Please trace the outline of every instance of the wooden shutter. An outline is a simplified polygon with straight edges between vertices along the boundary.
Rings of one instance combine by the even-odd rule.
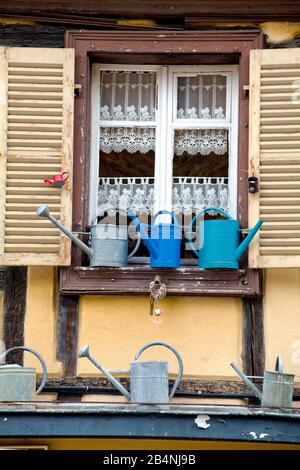
[[[250,56],[250,86],[249,145],[249,176],[253,175],[259,177],[260,183],[260,192],[253,194],[249,194],[249,227],[253,226],[257,219],[261,217],[264,223],[258,236],[253,240],[249,250],[249,266],[256,268],[281,267],[300,267],[300,49],[292,49],[252,50]]]
[[[47,220],[36,216],[36,207],[43,203],[47,203],[53,215],[71,229],[71,192],[72,170],[73,114],[74,88],[74,51],[70,49],[12,48],[0,47],[0,203],[0,265],[70,265],[70,240],[63,235]],[[56,189],[44,183],[43,179],[64,171],[69,172],[69,178],[63,189]]]

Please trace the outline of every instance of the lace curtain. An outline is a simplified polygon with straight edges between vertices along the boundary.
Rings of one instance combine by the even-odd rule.
[[[150,123],[155,121],[156,85],[156,73],[143,71],[102,71],[100,83],[100,119],[109,125],[100,127],[100,150],[105,153],[119,153],[125,150],[131,153],[139,152],[143,154],[155,149],[155,129],[150,127]],[[199,118],[206,119],[224,119],[226,106],[226,76],[217,75],[197,75],[190,77],[178,77],[177,95],[177,112],[178,118],[195,119]],[[199,130],[187,129],[175,132],[174,152],[176,156],[186,153],[190,155],[207,155],[211,153],[222,155],[227,152],[227,130]],[[111,127],[108,122],[117,121],[136,122],[145,121],[149,122],[149,127]]]
[[[100,83],[100,120],[111,121],[109,120],[126,121],[155,121],[156,85],[156,76],[155,72],[136,71],[137,72],[125,71],[102,71]]]
[[[151,128],[121,128],[102,128],[100,131],[100,150],[105,153],[110,153],[112,152],[119,153],[125,150],[131,153],[139,152],[143,154],[155,149],[155,129]],[[227,130],[190,130],[185,130],[175,131],[174,149],[174,153],[177,157],[186,153],[190,155],[208,155],[211,153],[218,155],[223,155],[227,153],[228,149],[228,134]]]
[[[192,155],[200,154],[201,155],[208,155],[213,152],[217,155],[222,155],[227,153],[227,148],[228,134],[227,130],[195,130],[191,129],[189,130],[180,130],[175,131],[174,150],[175,155],[181,156],[185,153]]]
[[[100,128],[100,150],[105,153],[110,153],[112,152],[119,153],[125,150],[131,153],[139,152],[145,154],[151,150],[155,150],[155,129],[151,128]]]
[[[215,119],[220,120],[225,119],[226,105],[226,76],[218,75],[194,75],[196,76],[184,77],[178,77],[177,92],[177,119]]]
[[[213,206],[228,210],[228,178],[222,177],[173,177],[172,201],[173,211],[178,214],[190,215],[206,207]],[[116,212],[115,208],[126,210],[130,209],[136,213],[141,214],[152,214],[154,210],[154,178],[147,177],[141,178],[99,178],[98,207],[99,210],[109,208],[111,215]]]

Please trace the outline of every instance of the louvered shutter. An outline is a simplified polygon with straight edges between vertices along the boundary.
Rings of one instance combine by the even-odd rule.
[[[37,217],[35,211],[40,204],[48,203],[52,215],[63,222],[67,227],[71,229],[71,192],[72,170],[73,114],[74,88],[74,49],[8,48],[0,47],[0,54],[0,194],[0,231],[1,265],[70,265],[70,240],[58,231],[48,220]],[[69,172],[69,179],[62,189],[57,189],[45,184],[43,180],[63,171]]]
[[[260,181],[260,192],[253,194],[249,194],[249,227],[253,226],[260,216],[264,222],[260,231],[251,244],[249,250],[249,266],[256,268],[281,267],[300,267],[300,49],[296,49],[264,50],[252,50],[250,56],[250,83],[249,148],[249,175],[258,176]]]

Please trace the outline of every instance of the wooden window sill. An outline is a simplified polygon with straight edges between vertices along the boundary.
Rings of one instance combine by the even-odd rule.
[[[154,278],[156,274],[160,275],[163,282],[167,285],[168,295],[205,296],[256,296],[261,295],[259,270],[248,269],[230,270],[202,270],[196,267],[182,267],[178,269],[153,269],[147,266],[129,266],[122,268],[94,268],[77,266],[79,267],[60,268],[60,291],[65,294],[93,294],[120,295],[124,294],[139,295],[147,295],[149,291],[149,284]]]

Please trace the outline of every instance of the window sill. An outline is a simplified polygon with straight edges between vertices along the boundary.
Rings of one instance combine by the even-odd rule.
[[[168,288],[168,295],[205,296],[261,296],[260,270],[247,269],[231,270],[202,270],[197,267],[182,267],[178,269],[152,269],[147,266],[128,266],[123,268],[107,268],[73,267],[60,269],[60,292],[66,294],[93,294],[120,295],[124,294],[131,295],[147,295],[149,291],[149,284],[154,278],[157,273]]]

